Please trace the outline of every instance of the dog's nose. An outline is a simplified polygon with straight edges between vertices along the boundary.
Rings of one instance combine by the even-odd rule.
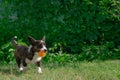
[[[44,49],[45,53],[47,50],[48,49]]]

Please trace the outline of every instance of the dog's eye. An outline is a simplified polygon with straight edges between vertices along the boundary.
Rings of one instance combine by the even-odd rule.
[[[42,48],[42,45],[39,45],[36,47],[41,48]]]
[[[42,44],[46,46],[46,43],[45,42]]]

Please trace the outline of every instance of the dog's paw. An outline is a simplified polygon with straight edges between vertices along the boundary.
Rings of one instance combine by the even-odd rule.
[[[38,71],[39,74],[42,74],[42,71]]]
[[[23,71],[23,68],[21,67],[18,69],[21,71]]]
[[[38,67],[38,73],[42,74],[42,71],[40,67]]]
[[[21,67],[16,71],[21,72],[23,71],[23,68]]]

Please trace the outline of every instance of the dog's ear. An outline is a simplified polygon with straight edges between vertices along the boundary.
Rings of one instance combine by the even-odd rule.
[[[28,36],[29,43],[30,42],[33,46],[35,44],[36,40],[30,36]]]
[[[42,41],[46,41],[46,37],[44,36],[43,35]]]

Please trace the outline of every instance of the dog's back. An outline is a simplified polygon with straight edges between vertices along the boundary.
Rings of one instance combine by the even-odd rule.
[[[14,54],[16,58],[22,58],[26,57],[26,56],[28,52],[28,47],[26,46],[18,45],[16,39],[17,41],[17,37],[16,36],[12,38],[12,42],[13,46],[17,49],[16,50]]]
[[[16,50],[14,54],[16,57],[22,58],[26,57],[26,55],[28,52],[28,47],[26,46],[19,46],[21,45],[17,46]]]

